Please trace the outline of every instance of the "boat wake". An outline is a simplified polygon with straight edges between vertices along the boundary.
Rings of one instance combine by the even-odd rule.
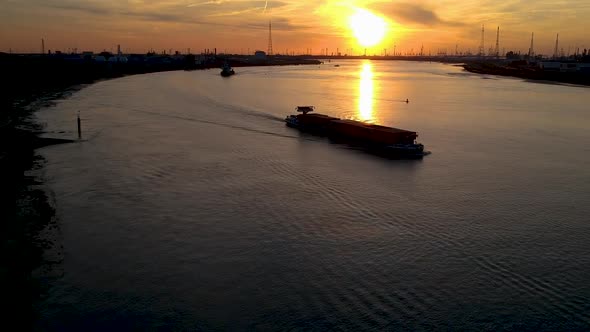
[[[162,113],[143,110],[137,109],[128,109],[130,108],[124,110],[161,117],[162,117],[182,120],[213,125],[229,128],[247,131],[255,133],[293,139],[300,139],[313,141],[317,141],[317,139],[308,138],[297,135],[290,135],[264,130],[257,129],[243,126],[202,119],[193,118],[185,116],[169,114]]]
[[[266,119],[281,122],[283,122],[283,118],[275,115],[263,112],[253,109],[241,106],[229,104],[221,101],[216,100],[210,97],[205,95],[201,95],[202,99],[206,101],[207,104],[212,106],[216,109],[223,109],[223,110],[238,114]]]

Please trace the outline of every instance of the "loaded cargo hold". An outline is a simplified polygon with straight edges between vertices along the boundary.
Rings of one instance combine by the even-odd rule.
[[[354,120],[342,119],[322,114],[310,113],[314,111],[314,106],[299,106],[296,111],[302,114],[287,116],[285,120],[287,126],[322,135],[349,143],[361,144],[371,150],[393,155],[407,155],[416,157],[424,155],[423,144],[416,143],[417,133],[412,131],[363,122]]]

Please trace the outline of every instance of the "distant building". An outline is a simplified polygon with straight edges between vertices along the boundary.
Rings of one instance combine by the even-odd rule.
[[[128,56],[128,62],[138,64],[144,63],[145,62],[145,58],[143,55],[133,54]]]
[[[169,64],[172,62],[171,58],[167,56],[163,55],[165,56],[151,56],[147,58],[146,59],[146,63],[150,65]]]
[[[539,66],[542,70],[546,71],[569,72],[582,72],[586,73],[590,72],[590,63],[565,62],[547,61],[539,62]]]
[[[85,60],[91,60],[94,55],[94,52],[90,51],[83,51],[82,54],[82,58]]]
[[[210,56],[204,55],[199,55],[195,60],[195,64],[198,65],[204,65],[207,63],[209,63],[214,62],[215,58]]]
[[[256,59],[258,59],[263,60],[267,58],[266,52],[258,50],[259,51],[255,51],[254,55]]]
[[[124,56],[119,55],[117,56],[109,57],[108,62],[115,63],[127,63],[128,61],[128,59]]]
[[[540,62],[539,65],[539,67],[545,71],[560,71],[561,63],[559,62]]]

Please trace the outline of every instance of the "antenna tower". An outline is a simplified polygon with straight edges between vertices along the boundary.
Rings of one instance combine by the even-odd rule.
[[[531,36],[531,41],[529,50],[528,54],[529,58],[534,57],[534,31]]]
[[[44,40],[42,37],[41,44],[41,54],[45,54],[45,45]]]
[[[557,34],[555,45],[554,53],[554,57],[556,60],[559,56],[558,49],[559,51],[559,34]]]
[[[497,31],[497,35],[495,49],[494,54],[496,58],[499,58],[499,42],[500,30],[498,25]]]
[[[268,44],[267,55],[271,56],[273,52],[272,45],[272,31],[271,22],[269,19],[269,27]]]
[[[482,23],[481,36],[481,42],[479,48],[479,56],[482,57],[485,55],[485,37],[484,30],[484,26]]]

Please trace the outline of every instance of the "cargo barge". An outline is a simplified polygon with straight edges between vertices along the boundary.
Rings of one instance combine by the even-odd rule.
[[[314,106],[299,106],[295,109],[301,114],[288,115],[285,120],[287,126],[303,131],[323,136],[327,136],[334,141],[346,143],[360,146],[370,152],[388,157],[397,158],[420,158],[427,154],[424,150],[424,146],[416,142],[417,134],[416,132],[357,121],[337,118],[322,114],[312,113],[314,110]]]

